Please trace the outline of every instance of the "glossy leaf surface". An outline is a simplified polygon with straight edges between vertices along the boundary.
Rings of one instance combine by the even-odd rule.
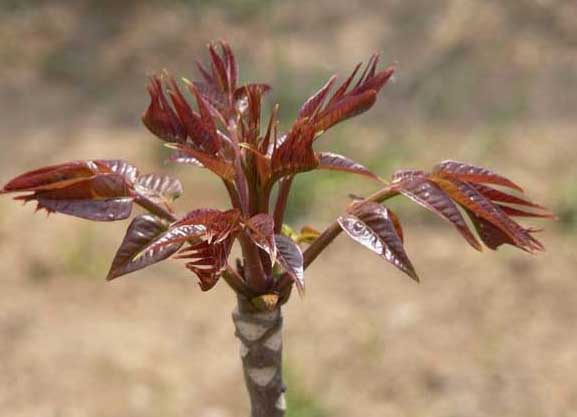
[[[352,88],[350,88],[361,67],[360,63],[335,91],[329,99],[325,100],[328,96],[328,91],[334,83],[334,77],[329,80],[319,91],[305,102],[299,113],[303,117],[309,117],[314,121],[317,132],[322,132],[340,122],[364,112],[371,108],[375,104],[377,94],[390,78],[395,71],[391,66],[377,73],[378,54],[374,54],[370,59],[364,70]],[[326,101],[325,106],[320,105]]]
[[[509,194],[494,188],[481,184],[471,184],[477,191],[490,200],[495,202],[518,205],[521,206],[529,207],[545,211],[550,214],[546,208],[540,205],[523,198]]]
[[[397,229],[388,209],[377,203],[366,203],[354,209],[352,213],[338,218],[338,222],[347,235],[354,240],[380,256],[413,279],[418,281],[418,276],[404,249],[403,242],[397,231]]]
[[[444,178],[455,178],[462,181],[473,183],[486,183],[504,186],[515,189],[522,192],[522,188],[510,180],[488,169],[471,165],[463,162],[449,160],[439,163],[434,167],[432,172],[433,176],[438,176]]]
[[[201,241],[205,241],[210,244],[215,242],[217,243],[225,240],[238,229],[240,217],[240,212],[236,209],[229,210],[224,212],[214,209],[198,209],[190,212],[181,219],[171,224],[167,231],[161,236],[151,245],[150,249],[154,249],[176,243],[182,243],[188,241],[194,243]]]
[[[310,171],[319,165],[319,161],[317,156],[313,150],[312,145],[315,135],[315,129],[308,122],[304,121],[294,125],[292,129],[287,135],[283,143],[273,152],[271,161],[273,178],[278,179],[288,175],[293,175],[300,172]]]
[[[514,246],[519,247],[518,242],[507,233],[489,221],[470,210],[467,211],[483,243],[490,249],[495,250],[500,246],[504,244],[508,244]],[[520,249],[522,249],[530,252],[544,250],[543,245],[531,236],[532,230],[523,228],[518,226],[528,237],[527,239],[530,243]]]
[[[461,213],[456,205],[448,195],[444,191],[431,181],[420,171],[404,171],[393,176],[393,184],[401,193],[420,205],[436,214],[456,227],[459,232],[471,246],[478,250],[482,250],[481,245],[471,232]]]
[[[358,115],[366,111],[372,107],[376,101],[376,91],[370,90],[361,94],[344,98],[338,102],[319,113],[315,125],[317,131],[321,132],[327,130],[338,123]]]
[[[465,208],[469,210],[479,217],[490,223],[506,235],[511,240],[513,245],[527,251],[532,252],[543,249],[542,245],[532,237],[530,233],[510,218],[506,213],[476,190],[472,185],[458,180],[452,179],[451,181],[435,179],[436,183],[448,194],[456,201]]]
[[[342,171],[362,175],[374,179],[378,179],[378,177],[361,164],[356,162],[349,158],[332,152],[321,152],[317,154],[319,161],[318,169],[324,169]]]
[[[169,156],[168,160],[171,162],[186,164],[204,169],[204,165],[196,158],[191,156],[180,150],[176,150]]]
[[[221,159],[213,157],[197,150],[186,146],[180,146],[176,148],[180,151],[180,157],[188,157],[193,158],[203,166],[210,170],[220,177],[229,181],[233,180],[235,174],[233,165],[230,163]]]
[[[144,249],[157,239],[166,230],[167,226],[165,222],[155,216],[146,214],[135,217],[128,228],[125,236],[113,260],[107,279],[111,280],[117,277],[139,270],[168,258],[177,251],[182,245],[182,243],[178,243],[161,247],[156,250],[144,251]]]
[[[304,277],[303,257],[301,249],[298,246],[291,238],[278,234],[274,237],[277,250],[277,260],[283,268],[289,275],[292,279],[300,293],[304,293],[305,286]]]
[[[183,189],[179,180],[168,176],[164,176],[153,174],[150,174],[141,176],[136,180],[134,188],[137,193],[151,199],[158,204],[160,204],[170,209],[169,203],[173,202],[176,199],[183,193]]]
[[[103,174],[85,179],[69,182],[63,187],[50,189],[44,185],[41,191],[36,191],[27,195],[16,197],[16,199],[26,201],[36,200],[38,204],[38,209],[46,209],[49,213],[56,212],[94,221],[109,221],[122,220],[130,216],[132,209],[133,193],[123,176],[112,174]]]
[[[315,94],[305,101],[305,102],[301,107],[298,114],[299,118],[307,118],[313,116],[318,110],[322,105],[330,90],[334,84],[337,77],[333,75],[322,88],[318,90]]]
[[[139,175],[139,170],[133,165],[123,160],[96,160],[95,163],[99,168],[99,171],[105,167],[105,169],[110,171],[111,173],[123,176],[129,184],[133,184],[137,179]]]
[[[97,174],[101,171],[98,166],[94,161],[74,161],[45,167],[24,173],[10,180],[2,189],[3,193],[13,192],[34,191],[51,190],[49,189],[63,188],[81,180],[89,178]]]
[[[129,217],[132,211],[133,204],[131,198],[123,198],[93,201],[89,200],[63,199],[65,200],[52,199],[37,195],[38,209],[45,209],[50,213],[55,212],[93,221],[112,221],[123,220]]]
[[[184,142],[187,135],[184,125],[168,102],[165,95],[161,76],[155,76],[150,79],[148,90],[150,97],[150,102],[149,106],[142,117],[143,124],[156,136],[168,142]]]
[[[210,243],[206,241],[202,241],[191,245],[181,250],[177,256],[177,259],[189,259],[185,266],[190,270],[196,274],[199,279],[199,285],[203,291],[207,291],[215,286],[217,281],[227,265],[227,260],[232,246],[233,240],[231,236],[222,241],[217,243]]]
[[[249,236],[255,244],[269,254],[272,264],[274,264],[276,257],[276,247],[274,235],[274,218],[268,214],[261,213],[254,216],[247,220],[245,223],[247,227]]]

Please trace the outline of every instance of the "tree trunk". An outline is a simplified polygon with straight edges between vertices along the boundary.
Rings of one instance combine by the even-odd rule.
[[[238,305],[233,314],[233,320],[236,330],[235,334],[240,341],[240,355],[242,361],[245,381],[251,404],[251,417],[284,417],[286,408],[285,395],[285,388],[282,378],[282,315],[280,307],[276,307],[273,311],[267,312],[257,311],[244,297],[238,296]]]

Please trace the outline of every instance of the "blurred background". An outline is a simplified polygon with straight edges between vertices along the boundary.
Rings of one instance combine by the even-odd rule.
[[[204,58],[207,41],[228,39],[239,57],[242,80],[270,82],[274,88],[269,103],[280,102],[283,127],[288,127],[299,105],[334,72],[343,76],[374,51],[381,51],[383,63],[395,63],[399,71],[371,112],[333,129],[318,145],[361,161],[385,178],[397,168],[426,168],[448,158],[489,166],[526,186],[530,197],[551,207],[561,217],[557,223],[528,222],[546,228],[540,236],[549,250],[536,258],[505,246],[496,253],[475,253],[442,221],[403,200],[391,202],[405,224],[407,248],[424,282],[417,286],[374,255],[342,237],[307,271],[308,292],[304,300],[294,296],[286,307],[285,347],[289,417],[490,417],[577,417],[577,238],[577,4],[572,0],[293,0],[166,0],[162,1],[112,0],[0,0],[0,182],[39,165],[77,159],[124,158],[147,170],[169,172],[182,178],[186,191],[177,208],[181,211],[207,206],[227,207],[219,182],[201,170],[164,165],[166,151],[140,124],[140,115],[147,105],[146,76],[165,68],[174,74],[194,78],[194,58]],[[238,417],[248,412],[230,314],[236,300],[223,283],[207,294],[201,293],[192,275],[173,260],[109,284],[103,280],[127,224],[96,224],[58,215],[48,218],[3,197],[0,210],[0,415],[10,417]],[[349,193],[366,194],[375,186],[337,172],[299,175],[289,211],[291,224],[324,227],[347,206]]]

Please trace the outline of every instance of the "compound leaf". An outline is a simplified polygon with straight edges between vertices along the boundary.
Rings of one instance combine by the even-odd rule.
[[[522,188],[510,180],[488,169],[471,165],[467,163],[450,160],[446,160],[438,164],[433,168],[432,175],[442,178],[452,178],[471,183],[486,183],[504,186],[515,189],[522,192]]]
[[[404,195],[418,204],[431,211],[455,226],[460,233],[471,246],[478,250],[482,250],[482,247],[469,228],[457,206],[447,194],[420,171],[403,171],[393,176],[393,184],[396,189]]]
[[[487,221],[507,235],[513,245],[521,249],[531,252],[539,250],[543,250],[543,246],[535,239],[530,234],[528,230],[522,227],[514,221],[500,208],[480,193],[471,184],[455,179],[448,180],[444,179],[434,178],[435,182],[460,205],[472,212],[477,216]]]

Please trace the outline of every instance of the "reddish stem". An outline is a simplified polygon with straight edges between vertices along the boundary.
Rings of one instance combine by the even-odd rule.
[[[274,213],[274,217],[275,233],[281,233],[285,213],[288,201],[288,198],[294,177],[295,176],[290,176],[285,178],[280,181],[278,195],[275,207]]]
[[[330,243],[340,234],[342,230],[339,224],[336,221],[325,229],[318,238],[314,240],[312,244],[303,252],[304,263],[304,268],[307,268]],[[380,203],[398,194],[398,192],[390,185],[373,194],[363,200],[365,202],[371,201]]]
[[[168,221],[173,222],[177,220],[175,215],[146,197],[138,194],[134,201],[143,208],[153,214]]]

